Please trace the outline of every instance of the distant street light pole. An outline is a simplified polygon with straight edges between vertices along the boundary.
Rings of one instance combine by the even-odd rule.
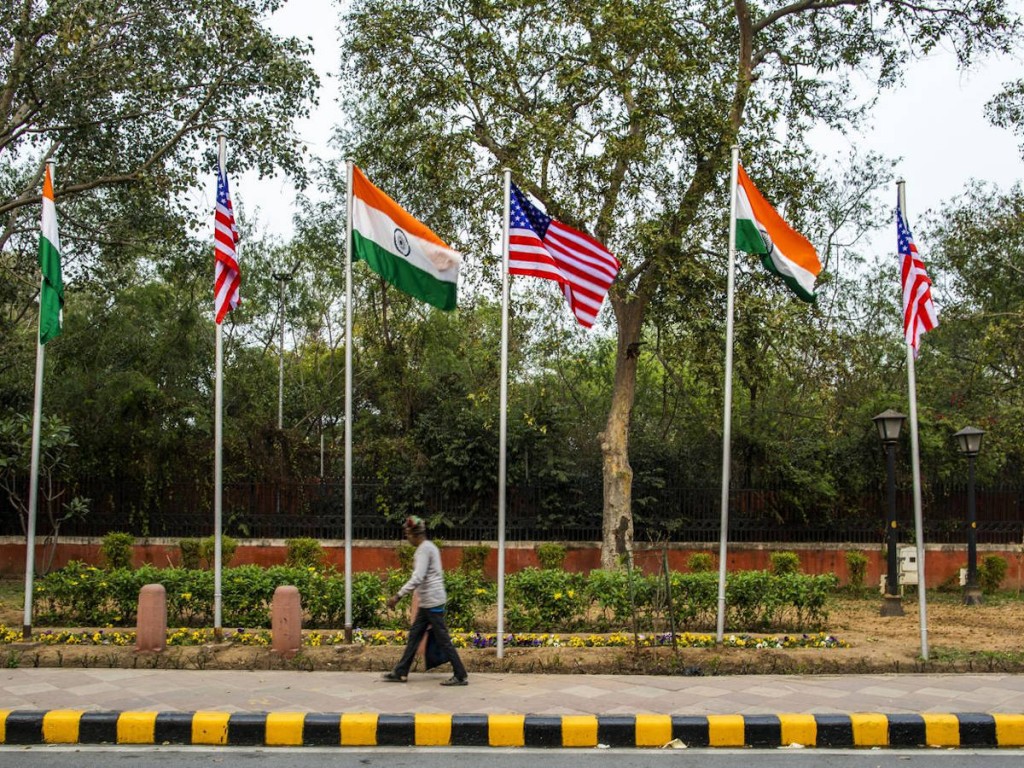
[[[280,433],[283,429],[283,403],[284,373],[285,313],[284,309],[285,303],[285,286],[292,278],[292,274],[280,272],[272,275],[279,284],[280,343],[279,348],[279,382],[277,427]],[[275,500],[275,512],[280,516],[281,508],[281,482],[280,478],[276,483]]]
[[[284,374],[285,314],[284,310],[285,298],[285,286],[292,278],[292,273],[273,273],[273,278],[279,282],[279,305],[280,327],[279,387],[278,408],[278,421],[277,426],[279,430],[283,430],[283,402]]]
[[[975,459],[980,451],[984,430],[972,427],[966,427],[953,435],[957,439],[960,452],[967,457],[969,468],[968,491],[968,558],[967,573],[963,593],[963,604],[968,605],[978,605],[982,603],[982,593],[978,582],[977,565],[977,532],[975,486]]]
[[[887,562],[888,570],[885,593],[881,610],[881,616],[904,616],[899,589],[897,552],[898,544],[896,513],[895,472],[895,447],[906,415],[890,409],[872,418],[878,429],[879,435],[887,454],[888,501],[887,534]]]

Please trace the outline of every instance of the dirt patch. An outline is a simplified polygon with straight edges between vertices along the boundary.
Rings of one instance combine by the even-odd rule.
[[[921,637],[917,600],[904,600],[904,617],[881,617],[879,600],[837,600],[831,609],[828,633],[848,643],[850,647],[821,649],[681,648],[574,648],[570,647],[506,648],[501,660],[494,649],[465,648],[460,652],[470,672],[509,671],[528,673],[684,674],[689,675],[788,673],[959,672],[1024,672],[1024,653],[1019,642],[1024,626],[1024,603],[1015,600],[977,606],[964,606],[946,599],[928,605],[929,662],[920,659]],[[267,648],[215,642],[206,646],[172,647],[159,654],[138,653],[131,647],[14,644],[0,647],[0,663],[19,667],[50,666],[197,669],[285,669],[379,671],[389,670],[401,653],[397,646],[347,646],[305,647],[292,658],[283,658]],[[14,628],[21,626],[21,612],[0,607],[0,622]]]

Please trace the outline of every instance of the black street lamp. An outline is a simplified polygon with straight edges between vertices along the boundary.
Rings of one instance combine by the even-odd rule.
[[[977,605],[982,603],[982,595],[977,576],[977,533],[975,487],[975,459],[980,451],[984,430],[972,427],[966,427],[953,435],[957,439],[960,452],[967,457],[969,468],[968,491],[968,560],[966,580],[963,590],[963,604],[968,605]]]
[[[888,498],[887,541],[887,564],[888,570],[885,593],[881,610],[881,616],[904,616],[899,590],[897,549],[898,545],[896,513],[895,470],[895,447],[906,416],[890,409],[872,418],[878,429],[879,435],[887,454]]]

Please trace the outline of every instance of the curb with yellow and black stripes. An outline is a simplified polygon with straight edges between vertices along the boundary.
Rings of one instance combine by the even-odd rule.
[[[110,712],[67,710],[0,710],[0,745],[75,744],[270,746],[349,746],[586,747],[655,748],[667,746],[776,748],[794,745],[829,748],[860,747],[962,747],[987,748],[1024,746],[1024,714],[884,714],[878,713],[678,716],[649,714],[620,715],[414,714],[266,712]]]

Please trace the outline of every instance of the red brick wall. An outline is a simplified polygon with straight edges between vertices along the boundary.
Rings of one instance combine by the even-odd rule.
[[[771,553],[778,551],[796,551],[800,559],[803,572],[812,574],[835,573],[843,584],[849,579],[844,552],[851,549],[862,552],[868,559],[865,586],[876,587],[887,567],[881,547],[858,547],[838,545],[789,546],[758,544],[733,544],[728,547],[728,571],[763,569],[769,568]],[[966,546],[936,545],[927,548],[925,568],[928,587],[934,587],[951,578],[956,579],[960,568],[966,566]],[[376,571],[398,566],[397,543],[359,542],[352,546],[354,572]],[[230,565],[257,564],[266,566],[284,563],[287,549],[283,542],[263,542],[241,541]],[[99,540],[71,539],[59,544],[51,567],[60,568],[73,559],[102,565]],[[162,540],[135,545],[135,566],[147,563],[164,568],[180,563],[177,541]],[[23,539],[10,537],[0,540],[0,576],[11,578],[24,576],[25,544]],[[1021,575],[1024,559],[1015,546],[979,546],[979,561],[988,554],[1002,555],[1010,566],[1003,587],[1018,588],[1024,585]],[[599,547],[595,544],[567,544],[566,571],[588,572],[600,566]],[[539,564],[533,543],[516,544],[506,548],[506,574]],[[717,558],[718,546],[675,545],[667,551],[670,570],[685,571],[690,554],[705,551]],[[648,573],[656,573],[661,569],[662,549],[646,550],[640,548],[635,555],[636,567]],[[328,562],[340,570],[344,568],[343,543],[334,541],[325,544]],[[462,545],[449,542],[441,553],[445,568],[455,568],[460,562]],[[492,550],[485,563],[485,573],[493,579],[497,572],[497,552]],[[45,564],[46,553],[42,545],[37,545],[36,565]]]

